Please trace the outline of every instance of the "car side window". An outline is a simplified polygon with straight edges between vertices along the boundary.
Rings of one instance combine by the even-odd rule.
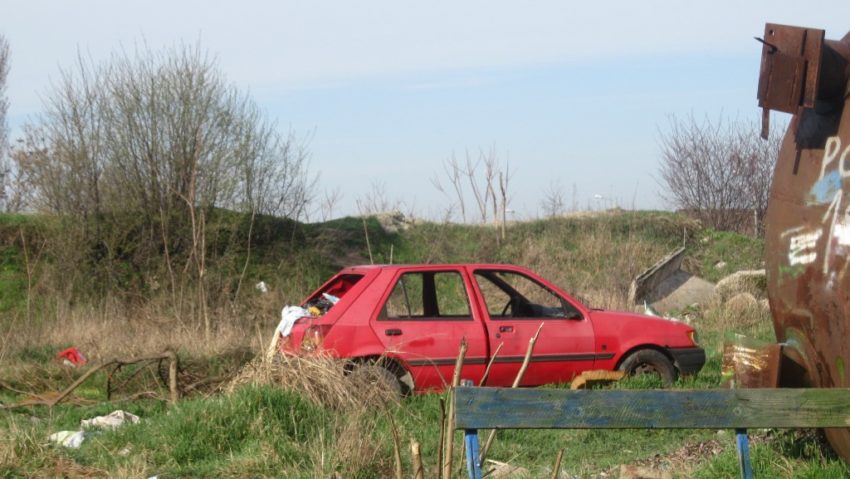
[[[582,315],[576,308],[546,287],[526,276],[512,271],[486,270],[475,271],[475,278],[484,299],[490,317],[495,319],[504,318],[552,318],[581,319]]]
[[[466,288],[460,274],[454,271],[440,272],[426,271],[428,272],[410,272],[402,274],[396,282],[387,300],[382,308],[378,320],[472,320]]]

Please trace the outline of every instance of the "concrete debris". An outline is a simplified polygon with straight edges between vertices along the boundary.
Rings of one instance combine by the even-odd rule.
[[[725,304],[727,311],[735,313],[745,313],[749,311],[752,311],[759,307],[758,301],[750,292],[742,292],[744,293],[739,293],[729,299]]]
[[[714,284],[680,269],[686,253],[684,246],[672,252],[648,269],[637,276],[632,282],[629,293],[629,301],[633,304],[649,303],[655,309],[663,313],[676,310],[680,311],[695,303],[704,304],[710,301],[714,294]]]
[[[725,301],[739,293],[747,292],[755,296],[764,297],[766,289],[766,273],[764,269],[758,270],[744,270],[733,273],[720,280],[715,287],[715,292],[721,301]]]
[[[620,472],[619,479],[672,479],[672,474],[668,471],[662,471],[640,466],[632,465],[622,465],[620,468]]]
[[[502,462],[489,459],[485,460],[489,466],[484,475],[487,477],[495,479],[514,478],[529,477],[529,472],[527,469],[517,466],[513,466],[507,463]]]
[[[714,284],[701,278],[680,270],[668,277],[657,286],[652,293],[653,307],[660,311],[684,310],[694,304],[706,304],[710,302],[714,295],[715,288]]]
[[[374,215],[383,229],[389,233],[395,233],[407,230],[414,222],[406,217],[401,211],[395,210],[386,212],[378,213]]]

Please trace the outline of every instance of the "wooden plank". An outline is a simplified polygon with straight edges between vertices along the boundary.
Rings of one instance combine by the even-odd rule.
[[[456,429],[537,429],[558,428],[579,429],[602,428],[621,429],[640,428],[690,429],[699,428],[799,428],[850,427],[850,389],[757,389],[673,390],[597,390],[519,389],[460,387],[455,390]]]

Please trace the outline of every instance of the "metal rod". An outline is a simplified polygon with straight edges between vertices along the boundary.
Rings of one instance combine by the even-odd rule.
[[[739,461],[741,478],[744,479],[753,479],[753,474],[749,450],[748,437],[746,429],[736,429],[736,443]]]

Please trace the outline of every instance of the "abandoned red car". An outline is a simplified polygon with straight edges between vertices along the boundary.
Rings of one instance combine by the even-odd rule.
[[[350,360],[351,369],[363,364],[382,365],[381,370],[401,393],[443,389],[451,379],[462,336],[469,342],[461,377],[478,384],[492,355],[498,350],[486,384],[490,386],[510,386],[519,370],[531,338],[544,322],[522,385],[530,386],[569,381],[586,370],[620,370],[632,374],[646,372],[657,373],[667,385],[681,375],[697,373],[705,362],[705,351],[696,344],[694,328],[676,321],[624,312],[590,309],[553,284],[521,267],[498,264],[458,264],[450,265],[382,265],[350,267],[342,270],[307,298],[298,319],[285,328],[277,345],[283,354],[313,354],[319,352]]]

